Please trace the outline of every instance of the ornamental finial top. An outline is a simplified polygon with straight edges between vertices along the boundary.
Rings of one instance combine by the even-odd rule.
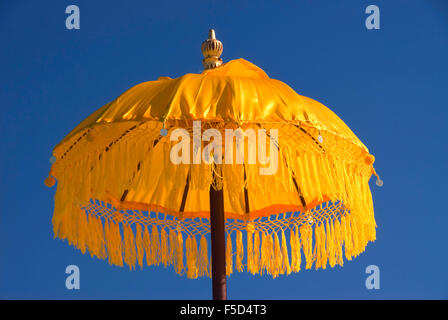
[[[220,57],[222,53],[223,49],[223,45],[220,41],[216,39],[216,37],[214,29],[210,29],[209,32],[208,39],[203,42],[201,46],[202,53],[205,58],[202,60],[205,70],[215,68],[222,64],[222,60]]]

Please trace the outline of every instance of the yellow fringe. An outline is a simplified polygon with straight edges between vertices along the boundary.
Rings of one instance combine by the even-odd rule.
[[[311,268],[314,261],[313,257],[312,240],[312,235],[313,237],[311,225],[305,224],[300,227],[300,234],[302,241],[302,246],[306,261],[306,267],[305,265],[306,270]]]
[[[161,231],[161,245],[160,250],[161,262],[165,267],[170,264],[171,264],[169,252],[168,247],[169,249],[168,243],[168,239],[166,231],[163,227]]]
[[[145,250],[145,248],[143,240],[143,235],[142,228],[141,224],[137,223],[136,226],[136,240],[137,256],[137,260],[140,267],[141,268],[143,268],[143,262]]]
[[[291,255],[291,268],[292,272],[299,272],[301,267],[301,246],[300,242],[299,229],[297,225],[296,225],[294,229],[295,230],[291,229],[290,239]]]
[[[260,271],[260,234],[259,232],[255,232],[254,238],[253,257],[253,264],[252,273],[255,274],[259,273]]]
[[[237,271],[242,273],[243,269],[244,248],[243,246],[242,233],[239,229],[236,233],[236,262],[235,266]]]
[[[57,236],[63,237],[82,251],[88,250],[92,255],[102,259],[108,258],[110,264],[122,266],[126,263],[132,271],[137,264],[142,268],[144,257],[148,266],[161,264],[165,266],[172,265],[178,274],[185,273],[188,278],[195,278],[203,276],[211,276],[210,261],[208,254],[208,241],[203,233],[200,237],[199,248],[195,234],[189,234],[185,242],[185,268],[184,263],[183,235],[180,227],[179,230],[162,228],[152,225],[151,229],[138,223],[133,226],[127,223],[118,223],[108,219],[103,220],[92,213],[87,215],[80,209],[64,216],[64,220],[58,221]],[[305,223],[301,225],[296,224],[290,229],[289,242],[284,230],[270,231],[261,231],[247,230],[247,249],[246,253],[247,271],[253,274],[268,274],[275,278],[284,274],[288,275],[292,272],[299,272],[301,268],[302,250],[305,257],[305,268],[310,269],[315,262],[315,269],[326,269],[327,263],[332,267],[343,264],[344,250],[346,259],[350,260],[361,253],[372,236],[372,228],[357,216],[348,212],[334,219],[328,219],[321,223]],[[229,276],[235,268],[239,273],[245,269],[244,261],[245,253],[243,243],[243,234],[241,230],[236,230],[227,233],[226,244],[226,272]],[[235,232],[235,247],[233,247],[231,234]],[[233,258],[234,253],[236,257],[234,265]]]
[[[253,236],[254,232],[248,230],[247,233],[247,269],[250,273],[254,274],[254,249]]]
[[[162,264],[166,266],[172,265],[179,274],[185,273],[187,277],[210,276],[210,265],[207,240],[203,233],[190,228],[186,220],[182,222],[183,229],[175,229],[171,220],[123,215],[110,209],[110,203],[105,203],[109,194],[120,196],[127,190],[146,190],[148,194],[155,191],[154,179],[163,179],[171,182],[167,198],[157,193],[153,199],[164,198],[169,199],[160,206],[169,206],[169,202],[184,191],[185,181],[189,176],[190,189],[208,191],[212,182],[212,166],[203,164],[191,166],[169,165],[170,143],[158,144],[154,150],[154,141],[160,138],[160,127],[149,131],[149,124],[142,124],[144,130],[128,139],[119,139],[121,133],[111,132],[112,140],[96,135],[93,128],[89,134],[97,139],[98,144],[87,143],[83,140],[62,158],[62,153],[56,154],[57,160],[50,171],[58,179],[52,223],[55,236],[64,239],[83,253],[87,251],[93,256],[108,260],[110,264],[122,266],[126,263],[133,270],[137,264],[142,268],[145,260],[148,266]],[[350,260],[363,252],[368,242],[376,240],[376,225],[369,180],[373,172],[373,157],[351,143],[345,143],[335,136],[327,132],[321,133],[325,142],[316,144],[317,130],[307,127],[307,132],[288,145],[282,145],[279,151],[278,174],[274,176],[260,176],[258,166],[244,165],[246,177],[242,185],[243,166],[235,165],[218,168],[216,173],[224,177],[217,188],[227,184],[230,200],[238,211],[241,195],[245,186],[254,195],[261,197],[268,192],[295,192],[292,175],[296,181],[307,205],[321,201],[343,204],[335,210],[327,210],[326,206],[308,207],[303,214],[313,212],[314,220],[309,223],[300,216],[284,229],[283,224],[262,220],[246,221],[227,231],[226,258],[226,274],[232,274],[234,266],[239,273],[246,268],[252,274],[269,274],[274,277],[300,271],[303,251],[305,268],[324,268],[328,266],[343,265],[344,259]],[[163,165],[156,168],[151,165],[158,154],[164,154]],[[110,145],[107,151],[98,149],[98,145]],[[81,143],[89,152],[77,152]],[[246,230],[246,251],[243,245],[243,231]],[[92,206],[89,201],[94,200],[102,203]],[[290,232],[288,242],[285,233]],[[232,236],[236,241],[232,247]],[[183,237],[188,234],[184,244]]]
[[[282,257],[282,274],[286,273],[288,275],[290,274],[292,270],[289,260],[288,249],[287,245],[286,238],[284,231],[282,229],[282,253],[281,251]]]
[[[125,224],[123,225],[124,233],[125,257],[124,259],[125,263],[129,265],[130,270],[134,269],[135,267],[137,257],[135,243],[135,238],[133,232],[129,224]]]
[[[342,253],[343,244],[341,226],[339,219],[336,219],[334,223],[335,243],[336,260],[336,264],[340,265],[341,267],[343,264],[343,251]]]
[[[107,220],[105,228],[105,238],[107,243],[109,263],[114,265],[123,266],[122,249],[122,240],[119,227],[117,223]]]
[[[230,234],[228,234],[226,242],[226,274],[228,275],[232,274],[233,270],[233,258],[232,243]]]
[[[170,228],[169,235],[169,242],[170,244],[169,249],[168,260],[172,263],[170,264],[175,264],[176,258],[177,242],[177,238],[175,230],[171,229]]]
[[[196,241],[195,236],[193,236],[189,235],[186,240],[186,258],[187,258],[186,262],[187,266],[187,277],[190,278],[197,278],[198,276],[197,259],[197,245]]]
[[[328,258],[328,262],[332,268],[333,267],[334,267],[336,263],[336,259],[335,240],[335,235],[333,229],[332,222],[328,220],[326,222],[326,234],[327,232],[326,241],[326,248],[327,246],[326,253]]]
[[[208,247],[207,240],[204,235],[202,235],[200,241],[200,245],[198,263],[198,276],[210,276],[209,262],[208,253]]]
[[[327,261],[327,249],[325,241],[326,240],[326,236],[325,232],[324,225],[322,222],[321,224],[315,227],[315,252],[316,261],[315,268],[317,269],[319,268],[326,269]]]
[[[152,225],[151,240],[151,250],[150,252],[151,256],[151,260],[154,265],[159,265],[161,259],[160,258],[160,241],[158,231],[158,229],[156,225]]]
[[[177,234],[177,244],[176,248],[177,257],[175,267],[176,271],[178,274],[182,274],[184,268],[183,259],[183,241],[182,232],[178,231]]]
[[[280,243],[277,232],[273,234],[274,242],[274,248],[271,266],[271,273],[274,278],[281,274],[282,269],[283,265],[283,261],[282,252],[280,247]]]
[[[147,226],[144,227],[143,242],[143,246],[146,253],[146,261],[148,266],[150,266],[154,264],[154,262],[152,258],[151,249],[151,244],[149,232]]]

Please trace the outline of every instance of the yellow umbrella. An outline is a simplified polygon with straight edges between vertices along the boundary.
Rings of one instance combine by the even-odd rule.
[[[126,263],[131,270],[137,265],[173,265],[176,272],[191,278],[213,275],[213,297],[220,299],[226,298],[225,280],[234,270],[276,276],[300,271],[303,259],[305,268],[343,265],[343,255],[349,260],[365,250],[368,241],[375,241],[376,227],[371,193],[368,182],[374,172],[374,157],[343,121],[321,103],[298,94],[283,82],[269,78],[262,69],[242,58],[221,64],[222,45],[211,30],[208,39],[202,44],[204,71],[200,74],[187,74],[175,79],[165,77],[136,85],[86,118],[54,148],[50,175],[45,182],[50,187],[58,180],[53,219],[54,234],[82,251],[120,266]],[[209,239],[212,247],[212,266],[209,257]]]

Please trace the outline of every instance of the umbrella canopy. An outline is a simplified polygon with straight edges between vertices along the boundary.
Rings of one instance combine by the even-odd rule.
[[[45,184],[50,186],[58,181],[53,219],[54,234],[83,251],[121,267],[125,262],[131,269],[138,265],[173,265],[176,271],[191,278],[210,274],[209,244],[210,230],[210,188],[222,190],[226,233],[226,269],[228,275],[234,270],[276,276],[300,271],[302,263],[307,268],[343,265],[343,255],[349,260],[363,251],[369,241],[374,241],[376,227],[371,193],[368,182],[374,172],[374,158],[363,144],[338,116],[319,102],[298,94],[283,82],[269,78],[262,69],[241,58],[221,65],[218,60],[205,54],[204,64],[217,63],[200,74],[187,74],[175,79],[165,77],[136,85],[86,118],[54,148],[52,168]]]

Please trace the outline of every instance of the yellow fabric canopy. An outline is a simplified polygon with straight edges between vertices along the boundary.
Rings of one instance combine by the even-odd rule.
[[[372,199],[368,182],[372,174],[374,157],[343,121],[329,109],[317,101],[300,95],[283,82],[269,78],[262,69],[243,59],[238,59],[199,74],[187,74],[174,80],[166,77],[136,85],[95,112],[82,122],[55,147],[53,154],[56,159],[49,174],[58,180],[53,221],[55,235],[100,258],[108,258],[110,263],[120,265],[125,262],[132,268],[138,263],[174,265],[176,271],[193,278],[210,274],[208,253],[209,221],[209,185],[223,189],[227,239],[227,270],[230,275],[234,265],[239,272],[246,268],[251,273],[276,275],[300,271],[302,251],[309,269],[315,262],[316,268],[343,263],[343,248],[347,260],[363,251],[368,241],[375,241],[375,224]],[[273,175],[259,175],[259,169],[268,165],[249,163],[246,151],[243,164],[174,164],[170,159],[170,151],[179,141],[171,141],[170,136],[179,127],[193,134],[194,121],[200,121],[201,133],[210,128],[218,129],[224,138],[226,129],[278,131],[278,140],[267,139],[278,148],[278,168]],[[213,185],[213,174],[222,176],[222,185]],[[250,150],[249,139],[245,139],[243,150]],[[202,149],[208,143],[202,140]]]

